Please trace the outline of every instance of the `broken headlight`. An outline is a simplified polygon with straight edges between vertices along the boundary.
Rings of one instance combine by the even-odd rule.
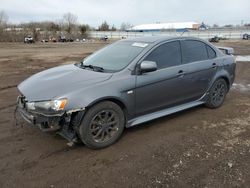
[[[67,99],[56,99],[54,100],[49,101],[31,102],[27,102],[26,105],[28,111],[40,112],[43,113],[47,114],[50,113],[54,113],[58,112],[63,111],[67,103]]]

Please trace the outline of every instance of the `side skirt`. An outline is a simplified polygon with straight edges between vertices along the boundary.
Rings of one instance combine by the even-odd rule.
[[[204,101],[200,101],[201,100],[197,101],[191,102],[184,104],[173,107],[164,109],[159,111],[144,115],[137,117],[133,119],[129,120],[126,127],[131,127],[148,121],[161,117],[175,113],[180,111],[194,107],[205,103]]]

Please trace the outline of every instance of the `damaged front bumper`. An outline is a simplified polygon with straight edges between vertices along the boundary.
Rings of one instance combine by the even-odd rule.
[[[33,113],[28,111],[26,104],[25,98],[22,96],[18,96],[17,101],[17,110],[22,118],[28,123],[31,125],[35,125],[39,127],[42,131],[55,131],[60,129],[60,121],[62,120],[63,116],[63,114],[61,114],[47,115],[36,112]]]
[[[55,114],[45,114],[37,112],[30,112],[27,108],[25,98],[26,97],[20,96],[17,99],[17,110],[24,121],[25,120],[29,125],[38,127],[44,132],[50,132],[54,131],[58,134],[70,141],[76,142],[78,140],[78,136],[77,135],[79,126],[82,118],[84,114],[85,109],[71,110],[66,112],[62,112]]]
[[[21,116],[25,121],[31,125],[33,125],[38,126],[41,130],[45,132],[52,131],[56,131],[60,129],[60,122],[62,118],[63,117],[57,116],[46,116],[38,114],[34,114],[29,112],[25,109],[18,106],[17,109],[17,110]]]

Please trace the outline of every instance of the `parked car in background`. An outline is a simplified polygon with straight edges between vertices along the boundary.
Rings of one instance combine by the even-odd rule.
[[[52,42],[56,43],[57,42],[57,38],[55,37],[51,37],[50,40],[50,42]]]
[[[70,38],[66,40],[68,41],[66,42],[74,42],[74,39]]]
[[[105,47],[94,53],[79,63],[61,66],[43,71],[32,76],[17,86],[20,92],[17,101],[17,108],[23,118],[32,125],[37,125],[42,131],[55,131],[72,143],[82,141],[86,146],[96,149],[106,147],[116,142],[121,136],[124,129],[167,115],[200,105],[204,105],[210,108],[217,108],[221,106],[235,78],[235,61],[232,48],[216,47],[210,43],[201,39],[189,37],[161,37],[146,37],[121,40]]]
[[[41,42],[46,43],[50,41],[47,39],[42,39]]]
[[[58,42],[67,42],[66,37],[64,35],[60,35],[58,39]]]
[[[209,42],[217,42],[215,43],[219,42],[220,39],[217,35],[209,39]]]
[[[220,40],[227,40],[229,38],[224,35],[220,34],[221,35],[217,35],[217,36],[219,39]]]
[[[249,40],[250,38],[250,34],[245,33],[245,35],[244,33],[242,39],[245,40]]]
[[[33,38],[34,37],[28,36],[24,38],[24,43],[34,43],[35,42]]]
[[[108,36],[106,35],[103,36],[102,37],[101,35],[100,40],[105,41],[109,40],[108,39]]]

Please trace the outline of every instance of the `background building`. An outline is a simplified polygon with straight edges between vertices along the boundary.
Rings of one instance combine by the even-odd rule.
[[[170,23],[159,23],[149,24],[145,24],[134,26],[126,31],[141,32],[145,32],[160,31],[164,31],[173,30],[183,32],[183,31],[192,30],[198,30],[201,24],[200,24],[196,22],[174,22]]]

